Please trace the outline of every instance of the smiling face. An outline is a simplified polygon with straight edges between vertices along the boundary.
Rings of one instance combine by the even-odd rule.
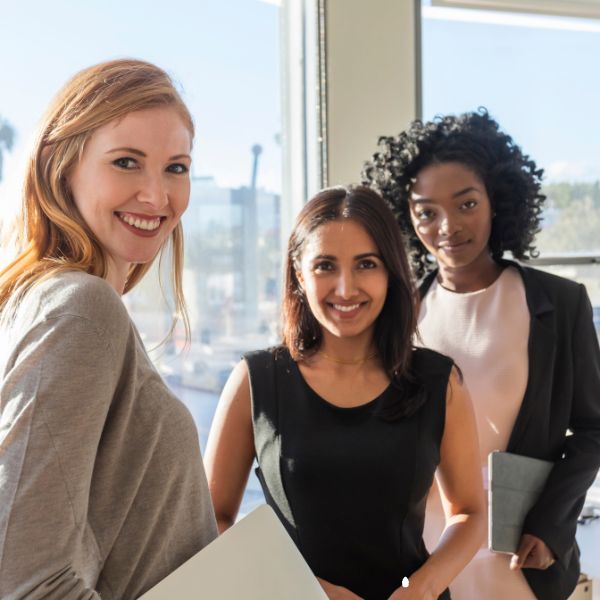
[[[412,187],[409,201],[412,224],[418,237],[428,251],[436,258],[441,273],[451,271],[485,268],[493,264],[488,248],[492,222],[492,213],[491,204],[484,184],[474,172],[462,163],[449,162],[428,165],[419,172]]]
[[[191,142],[191,134],[176,109],[171,107],[160,107],[128,113],[123,117],[110,122],[96,130],[86,142],[82,155],[70,174],[68,180],[75,204],[84,220],[107,254],[109,266],[108,280],[121,292],[131,264],[151,261],[157,254],[179,221],[189,201],[190,185],[189,177]]]
[[[325,341],[328,336],[343,337],[372,336],[376,320],[384,305],[387,293],[388,273],[375,242],[361,225],[350,219],[326,222],[309,235],[302,255],[300,267],[296,275],[305,292],[310,309],[322,328]]]

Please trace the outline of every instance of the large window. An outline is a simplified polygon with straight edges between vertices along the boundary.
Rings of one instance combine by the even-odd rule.
[[[600,253],[600,132],[595,114],[600,102],[600,82],[592,75],[600,49],[600,20],[438,7],[424,1],[422,28],[423,50],[423,112],[426,119],[440,113],[453,113],[485,107],[544,170],[545,192],[548,197],[542,233],[537,237],[541,255],[573,253]]]
[[[124,298],[148,348],[157,347],[152,355],[163,376],[189,408],[197,423],[203,449],[221,387],[244,351],[264,347],[276,342],[280,286],[282,224],[282,160],[285,134],[282,130],[280,61],[281,53],[279,2],[252,0],[183,0],[171,6],[134,0],[126,3],[57,1],[48,3],[26,0],[16,3],[1,3],[0,55],[4,58],[0,72],[0,106],[1,210],[5,213],[18,202],[23,162],[38,119],[59,87],[76,71],[91,64],[116,57],[136,57],[154,62],[168,71],[180,83],[183,96],[192,112],[197,130],[193,157],[191,201],[183,220],[185,233],[185,287],[192,327],[192,344],[183,352],[183,331],[179,327],[170,343],[160,345],[171,325],[172,309],[168,297],[162,301],[156,271]],[[251,479],[242,511],[247,511],[261,496],[256,479]]]
[[[600,81],[594,75],[600,48],[600,19],[442,7],[436,0],[422,0],[422,45],[423,117],[428,120],[438,114],[459,113],[485,106],[515,140],[544,170],[544,192],[547,196],[541,231],[536,240],[540,254],[539,267],[585,284],[592,301],[596,330],[600,334],[600,169],[600,126],[595,115],[600,104]],[[600,478],[588,495],[600,504]],[[543,10],[542,3],[529,3]],[[569,2],[556,3],[567,9]]]
[[[594,305],[597,329],[600,333],[600,284],[596,264],[600,255],[600,130],[595,114],[600,102],[600,82],[592,75],[600,48],[600,20],[558,16],[441,7],[428,0],[422,2],[423,117],[429,119],[438,114],[465,112],[484,105],[518,143],[544,170],[544,193],[548,196],[541,231],[537,238],[537,245],[545,267],[585,283]]]

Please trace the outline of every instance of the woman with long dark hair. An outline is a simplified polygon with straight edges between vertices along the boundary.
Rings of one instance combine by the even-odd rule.
[[[579,554],[575,540],[577,519],[600,463],[600,355],[590,303],[584,286],[524,265],[528,257],[535,256],[534,237],[539,230],[543,200],[540,169],[483,109],[474,113],[441,117],[429,122],[416,121],[396,137],[381,137],[380,149],[365,166],[363,181],[379,190],[394,210],[408,242],[412,266],[420,282],[421,303],[419,319],[420,342],[453,358],[464,374],[475,408],[484,474],[489,453],[496,449],[555,462],[542,494],[526,518],[519,547],[514,557],[490,552],[485,544],[450,588],[458,600],[482,599],[491,600],[566,599],[575,587],[579,573]],[[430,546],[436,543],[443,528],[443,509],[436,490],[432,489],[427,511],[426,538]],[[521,264],[504,258],[507,251]]]
[[[331,599],[395,600],[448,598],[447,586],[471,557],[481,542],[483,501],[475,429],[468,395],[450,359],[434,352],[411,346],[416,320],[416,300],[398,226],[384,201],[367,187],[327,189],[317,194],[300,212],[289,241],[283,307],[283,343],[279,347],[247,354],[233,372],[224,389],[211,430],[205,461],[219,528],[222,532],[235,521],[253,458],[257,457],[259,477],[267,500],[278,515]],[[425,499],[438,465],[438,482],[447,503],[448,529],[437,547],[429,557],[422,539]]]

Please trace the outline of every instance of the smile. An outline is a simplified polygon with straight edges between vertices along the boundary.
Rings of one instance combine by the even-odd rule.
[[[358,302],[351,304],[344,304],[329,302],[327,304],[333,317],[338,320],[345,321],[351,321],[363,314],[363,310],[368,304],[367,300],[363,302]]]
[[[355,303],[357,304],[348,305],[332,304],[333,308],[342,312],[350,312],[359,308],[360,304],[361,303]]]
[[[116,212],[117,216],[124,222],[132,227],[142,230],[147,231],[153,231],[159,228],[162,218],[159,216],[149,219],[122,213]]]
[[[459,252],[463,250],[470,243],[470,239],[465,241],[456,243],[446,244],[438,246],[438,248],[446,253],[450,253]]]

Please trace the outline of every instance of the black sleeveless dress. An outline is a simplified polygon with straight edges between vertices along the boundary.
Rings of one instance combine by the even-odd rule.
[[[277,513],[315,575],[349,589],[366,600],[386,600],[396,588],[428,559],[422,536],[426,498],[440,457],[440,446],[444,427],[446,390],[452,364],[450,359],[430,350],[414,349],[412,371],[424,388],[425,401],[414,415],[390,422],[375,414],[389,394],[400,393],[392,383],[381,395],[368,403],[354,408],[340,408],[329,403],[312,390],[285,347],[245,354],[250,376],[255,447],[258,464],[257,473],[268,503]],[[450,599],[447,589],[439,598]]]

